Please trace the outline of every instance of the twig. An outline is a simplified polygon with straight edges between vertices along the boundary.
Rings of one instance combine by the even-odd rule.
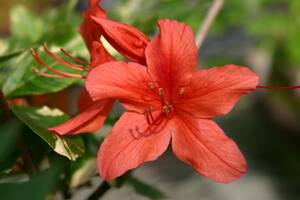
[[[224,2],[224,0],[214,0],[214,1],[208,12],[204,21],[202,25],[203,26],[200,26],[198,33],[196,37],[196,42],[198,49],[200,49],[208,31],[211,25],[218,14],[223,6]]]
[[[97,200],[105,194],[111,187],[111,186],[108,182],[104,181],[99,185],[99,186],[91,195],[87,200]]]

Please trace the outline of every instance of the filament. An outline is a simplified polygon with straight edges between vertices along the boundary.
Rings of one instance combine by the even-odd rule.
[[[85,61],[78,58],[74,57],[67,52],[62,48],[60,48],[60,51],[66,56],[74,61],[83,65],[88,65],[90,64]]]
[[[53,78],[66,78],[66,77],[56,74],[48,74],[40,70],[36,67],[32,67],[33,70],[40,75],[44,77]]]
[[[260,85],[255,88],[260,89],[266,89],[281,90],[289,90],[300,89],[300,85],[296,86],[262,86]]]
[[[73,63],[66,61],[60,58],[50,51],[49,50],[47,46],[47,44],[44,44],[43,46],[45,51],[52,59],[65,66],[72,69],[82,71],[86,71],[86,70],[83,66],[77,65]]]
[[[44,67],[48,69],[48,70],[53,72],[56,73],[56,74],[66,78],[85,78],[85,76],[84,75],[76,74],[69,73],[61,71],[51,67],[43,62],[40,57],[38,53],[33,49],[31,49],[32,53],[32,55],[39,64]],[[38,73],[41,74],[41,75],[46,73]],[[37,71],[36,69],[35,71]]]

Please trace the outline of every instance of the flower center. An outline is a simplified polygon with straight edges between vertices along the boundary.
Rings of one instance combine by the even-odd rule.
[[[164,128],[170,119],[174,116],[175,112],[175,105],[170,97],[166,95],[165,91],[162,87],[158,87],[156,83],[152,82],[147,83],[147,85],[151,90],[153,92],[157,95],[158,94],[161,104],[161,108],[160,112],[155,112],[154,108],[150,105],[146,108],[144,113],[147,121],[148,126],[143,130],[142,130],[137,126],[133,129],[129,130],[134,138],[138,139],[142,137],[147,137],[153,134],[158,133]],[[178,95],[183,97],[184,93],[184,88],[179,88]],[[149,100],[143,99],[150,102],[153,100],[147,99]]]
[[[170,120],[173,116],[175,112],[175,105],[173,102],[171,96],[173,95],[167,94],[165,93],[164,88],[161,87],[157,84],[153,82],[148,82],[147,85],[156,96],[158,94],[161,104],[161,115],[166,118]],[[183,96],[185,91],[184,88],[179,88],[178,94],[181,98]],[[151,113],[153,110],[151,106],[150,106],[146,109],[146,113]]]

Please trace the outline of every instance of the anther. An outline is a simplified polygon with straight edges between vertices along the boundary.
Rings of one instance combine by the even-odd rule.
[[[148,86],[150,89],[154,89],[155,88],[155,84],[152,82],[150,82],[149,81]]]
[[[159,87],[158,92],[160,96],[164,96],[164,93],[163,88],[160,88]]]
[[[179,96],[183,96],[184,94],[184,90],[185,92],[184,88],[180,88],[179,91]]]
[[[165,106],[162,107],[163,113],[168,113],[169,111],[169,107],[165,105]]]

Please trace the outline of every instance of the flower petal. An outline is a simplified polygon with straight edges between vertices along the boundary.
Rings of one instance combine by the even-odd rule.
[[[84,109],[77,115],[66,122],[58,126],[49,129],[49,130],[54,132],[59,135],[73,135],[81,133],[94,132],[100,128],[103,124],[107,116],[111,110],[114,102],[113,100],[103,100],[99,101],[96,101],[84,107]]]
[[[259,81],[259,77],[252,71],[245,67],[241,67],[234,65],[227,65],[222,67],[216,67],[206,70],[200,70],[194,73],[191,83],[184,90],[183,96],[177,95],[176,106],[182,110],[187,112],[198,118],[211,118],[222,114],[226,114],[231,111],[233,107],[237,102],[241,96],[246,94],[256,89],[256,87]]]
[[[170,142],[170,132],[168,124],[160,131],[146,136],[136,135],[130,130],[135,130],[137,125],[141,131],[145,129],[149,126],[147,123],[144,115],[128,112],[124,114],[114,126],[111,133],[106,137],[104,141],[101,145],[98,155],[97,162],[99,172],[101,177],[106,180],[112,180],[123,174],[129,170],[137,167],[143,163],[148,161],[152,161],[157,159],[163,152],[165,152]]]
[[[166,20],[159,20],[158,22],[160,33],[155,39],[150,42],[146,50],[146,57],[148,69],[150,74],[154,81],[158,82],[160,86],[165,88],[166,90],[172,86],[173,87],[177,85],[184,85],[191,76],[192,74],[192,69],[197,66],[197,49],[196,44],[194,39],[194,35],[191,28],[184,24],[176,21]]]
[[[89,73],[86,82],[86,87],[91,96],[93,100],[107,99],[110,98],[124,100],[127,104],[138,105],[137,107],[142,107],[139,105],[141,104],[146,106],[142,106],[144,109],[150,102],[153,107],[160,105],[159,96],[152,89],[148,87],[148,83],[150,79],[148,75],[146,67],[140,65],[135,63],[113,62],[109,62],[111,63],[106,63],[95,68]]]
[[[83,12],[83,23],[80,25],[79,30],[80,33],[84,39],[87,46],[89,50],[91,50],[93,41],[99,41],[102,34],[102,30],[99,29],[97,25],[98,24],[95,24],[91,17],[91,15],[96,17],[99,18],[106,18],[106,13],[99,5],[99,3],[102,1],[100,0],[89,0],[88,8]]]
[[[78,97],[77,103],[77,107],[80,113],[81,112],[82,112],[93,104],[94,102],[87,91],[85,87],[83,87],[80,92],[79,99]]]
[[[113,58],[104,47],[102,43],[97,41],[94,41],[92,44],[91,50],[90,63],[91,68],[93,68],[104,63],[113,61],[115,60],[114,57]]]
[[[187,115],[182,115],[180,118],[176,117],[175,130],[172,134],[172,147],[174,152],[179,159],[191,165],[198,173],[211,179],[217,182],[226,183],[239,179],[247,170],[247,165],[243,156],[234,141],[227,137],[214,121],[208,120],[197,119],[190,117]]]
[[[103,35],[114,48],[120,53],[131,61],[135,61],[144,64],[145,62],[145,49],[150,40],[148,39],[146,35],[133,27],[123,23],[113,21],[108,19],[92,17],[95,22],[100,25],[103,31]]]

